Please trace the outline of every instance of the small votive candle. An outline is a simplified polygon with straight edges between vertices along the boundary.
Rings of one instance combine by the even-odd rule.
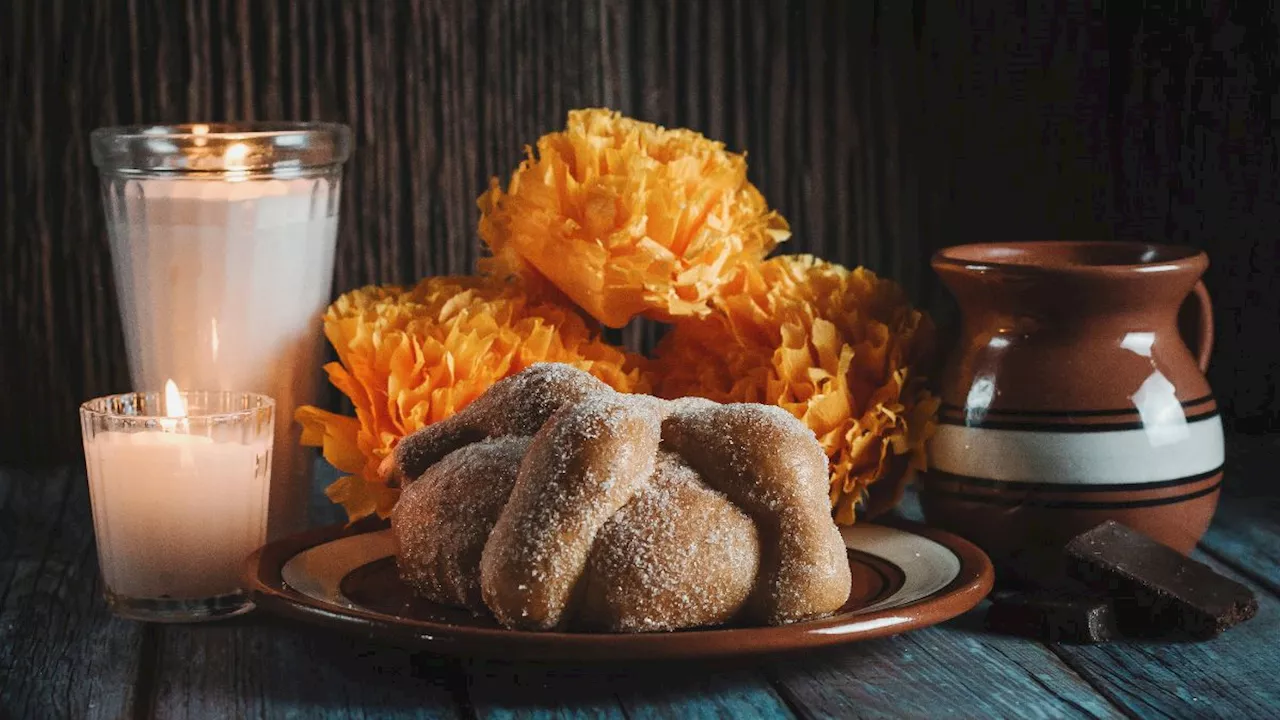
[[[81,422],[98,553],[108,607],[118,615],[148,621],[198,621],[239,614],[251,608],[241,579],[246,557],[265,542],[275,404],[265,395],[221,391],[179,392],[170,381],[165,393],[131,393],[94,399],[81,405]]]

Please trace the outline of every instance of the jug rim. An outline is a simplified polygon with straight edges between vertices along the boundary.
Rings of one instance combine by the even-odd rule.
[[[994,271],[1017,273],[1068,274],[1075,275],[1114,275],[1135,273],[1165,273],[1196,269],[1202,272],[1208,266],[1207,256],[1202,250],[1188,246],[1131,241],[1054,240],[1047,241],[987,242],[956,245],[940,249],[933,254],[930,264],[936,269],[947,267],[979,272]]]

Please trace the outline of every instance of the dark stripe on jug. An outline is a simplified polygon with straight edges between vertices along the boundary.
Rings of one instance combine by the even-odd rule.
[[[1175,504],[1200,498],[1211,494],[1221,487],[1220,480],[1209,487],[1187,494],[1162,498],[1124,501],[1051,500],[1032,497],[1009,497],[1002,495],[990,495],[952,491],[930,486],[925,487],[926,492],[967,502],[1008,507],[1033,507],[1051,509],[1112,510],[1151,507]]]
[[[1124,492],[1136,492],[1149,490],[1164,489],[1197,483],[1221,473],[1224,466],[1220,465],[1212,470],[1190,476],[1160,481],[1133,483],[1102,483],[1098,484],[1008,481],[960,475],[935,469],[923,479],[928,483],[954,482],[958,485],[993,489],[1081,493]]]
[[[1112,417],[1138,413],[1137,407],[1121,409],[1078,410],[1012,410],[991,408],[983,410],[975,410],[976,414],[1022,417]],[[1213,400],[1212,394],[1180,402],[1182,408],[1188,408]],[[969,412],[966,408],[952,404],[943,402],[940,407],[944,411],[950,411],[963,414]]]
[[[1046,432],[1089,433],[1141,429],[1148,427],[1141,421],[1110,423],[1064,423],[1030,422],[1011,420],[985,420],[977,421],[967,418],[963,419],[940,417],[938,421],[942,424],[981,429],[996,429]],[[1218,410],[1212,410],[1207,412],[1185,417],[1186,422],[1190,423],[1210,419],[1219,415]]]

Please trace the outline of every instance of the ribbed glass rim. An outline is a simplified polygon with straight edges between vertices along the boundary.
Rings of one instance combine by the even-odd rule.
[[[221,422],[247,419],[265,414],[274,415],[276,403],[272,397],[260,393],[214,390],[179,391],[190,412],[183,416],[173,416],[166,414],[165,392],[159,391],[131,392],[114,394],[90,399],[81,404],[80,411],[83,418],[103,418],[122,421],[149,421],[181,417],[189,421],[216,421]],[[210,398],[216,398],[222,403],[221,409],[207,410]],[[159,414],[146,412],[152,409],[160,410]]]
[[[341,165],[350,155],[351,131],[344,124],[326,122],[246,122],[242,123],[192,123],[172,125],[133,125],[98,128],[90,133],[93,163],[105,174],[178,175],[198,173],[229,174],[303,175]]]

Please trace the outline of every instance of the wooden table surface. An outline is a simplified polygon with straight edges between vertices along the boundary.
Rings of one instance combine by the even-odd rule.
[[[1280,487],[1273,476],[1280,457],[1280,437],[1234,437],[1229,442],[1226,491],[1213,526],[1196,556],[1249,585],[1259,597],[1259,616],[1213,641],[1201,643],[1126,642],[1097,646],[1045,644],[990,634],[982,630],[983,607],[938,627],[839,649],[762,662],[573,667],[448,659],[396,649],[279,620],[259,611],[229,622],[198,625],[147,625],[111,617],[103,603],[82,467],[46,471],[0,470],[0,716],[18,718],[221,717],[660,717],[1203,717],[1260,718],[1280,716]]]

